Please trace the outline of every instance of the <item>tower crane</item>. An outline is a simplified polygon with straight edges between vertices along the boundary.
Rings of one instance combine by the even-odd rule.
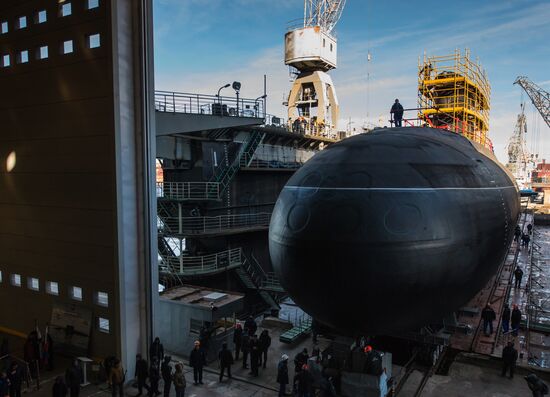
[[[550,127],[550,93],[546,91],[534,83],[528,78],[524,76],[518,76],[514,83],[522,87],[529,97],[535,107],[541,115],[548,127]]]
[[[521,105],[521,112],[518,114],[514,132],[510,139],[507,147],[508,155],[508,162],[506,166],[514,175],[517,180],[523,183],[528,179],[528,164],[532,162],[532,159],[526,148],[526,141],[525,137],[527,133],[527,128],[526,117],[524,113],[524,102]]]
[[[298,75],[294,81],[286,103],[288,107],[288,119],[291,128],[305,134],[335,137],[339,114],[339,106],[333,82],[327,72],[337,67],[337,40],[332,33],[341,16],[346,0],[304,0],[304,18],[297,26],[290,27],[285,36],[285,64],[297,69]]]

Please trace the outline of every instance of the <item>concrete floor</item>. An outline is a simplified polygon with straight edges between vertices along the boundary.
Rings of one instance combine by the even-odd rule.
[[[433,375],[428,381],[421,395],[423,397],[439,397],[443,396],[454,397],[515,397],[530,396],[531,393],[524,379],[522,374],[515,375],[513,379],[505,378],[500,376],[500,369],[474,365],[468,363],[454,362],[451,367],[448,376]]]

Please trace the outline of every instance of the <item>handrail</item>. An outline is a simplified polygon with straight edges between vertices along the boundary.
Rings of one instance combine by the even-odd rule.
[[[157,198],[163,198],[177,200],[220,200],[220,184],[217,182],[156,182],[156,190]]]
[[[268,226],[270,221],[271,215],[270,211],[261,213],[247,214],[236,214],[213,216],[191,217],[163,217],[160,220],[161,224],[160,228],[165,230],[170,233],[187,234],[197,234],[211,232],[219,232],[230,229],[235,229]]]
[[[191,275],[207,273],[225,269],[229,267],[238,266],[242,264],[242,248],[235,248],[213,254],[198,256],[188,256],[182,255],[178,256],[168,257],[161,255],[160,266],[166,268],[170,272],[178,274]]]
[[[155,110],[159,112],[176,113],[213,115],[222,116],[229,116],[265,118],[265,108],[263,98],[254,99],[201,94],[183,93],[179,92],[163,91],[155,91]]]

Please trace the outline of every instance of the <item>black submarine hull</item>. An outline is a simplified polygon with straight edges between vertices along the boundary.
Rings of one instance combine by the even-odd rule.
[[[518,190],[511,176],[490,153],[457,134],[435,128],[402,128],[380,129],[346,139],[315,155],[290,179],[278,198],[270,223],[269,244],[272,263],[284,287],[299,306],[321,322],[348,334],[367,333],[372,335],[415,329],[436,322],[466,303],[486,284],[506,255],[520,211]]]

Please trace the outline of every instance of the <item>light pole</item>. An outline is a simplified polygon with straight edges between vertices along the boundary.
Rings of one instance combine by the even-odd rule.
[[[235,90],[237,99],[237,103],[236,112],[237,116],[239,116],[239,92],[241,87],[241,83],[236,81],[235,80],[232,84],[232,88]]]
[[[216,95],[218,99],[218,102],[221,103],[220,96],[220,94],[221,90],[230,86],[229,82],[228,84],[226,84],[218,89],[217,95]]]
[[[255,116],[258,117],[259,117],[258,111],[259,109],[258,102],[260,99],[264,99],[268,96],[265,94],[255,99]],[[264,118],[266,114],[265,104],[264,105]]]

